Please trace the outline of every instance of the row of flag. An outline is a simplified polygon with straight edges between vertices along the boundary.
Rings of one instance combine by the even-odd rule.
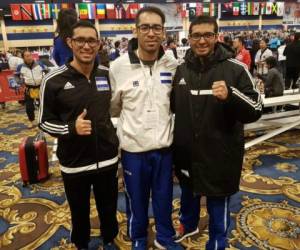
[[[218,10],[218,4],[212,3],[187,3],[177,5],[177,9],[183,19],[189,16],[190,20],[199,15],[218,16],[219,11],[230,13],[234,16],[245,15],[271,15],[284,16],[284,2],[230,2],[228,3],[223,3],[220,10]]]
[[[104,4],[82,3],[78,3],[80,4],[76,4],[76,9],[79,14],[79,18],[82,19],[106,19],[104,18],[111,19],[134,19],[139,9],[143,7],[145,5],[136,3],[124,4],[120,3],[116,4]]]
[[[71,8],[76,8],[78,14],[80,19],[134,19],[139,9],[143,7],[143,4],[132,3],[128,4],[107,4],[85,3],[79,3],[74,6],[74,4],[60,4],[54,3],[56,4],[10,4],[12,20],[35,20],[52,19],[57,19],[60,9]]]
[[[247,2],[249,3],[243,2],[235,2],[233,3],[225,3],[224,5],[225,9],[232,9],[232,12],[233,16],[246,15],[272,15],[283,16],[284,14],[284,2]]]
[[[218,4],[212,3],[184,3],[182,4],[178,4],[177,6],[177,10],[181,15],[182,18],[190,17],[188,18],[192,19],[196,16],[202,15],[213,16],[217,16],[218,10]]]
[[[60,9],[66,9],[72,7],[70,4],[66,4],[65,3],[61,4],[10,4],[11,14],[12,16],[12,20],[35,20],[50,19],[52,18],[57,19]]]
[[[34,20],[51,19],[49,18],[57,19],[59,10],[66,8],[76,8],[78,14],[80,19],[134,19],[138,10],[143,7],[143,4],[134,3],[124,4],[121,3],[115,4],[81,3],[73,4],[64,3],[60,4],[54,3],[52,4],[10,4],[11,12],[13,20]],[[230,2],[222,4],[222,11],[232,13],[233,16],[244,15],[268,15],[275,14],[278,16],[283,16],[284,12],[284,2]],[[189,17],[191,19],[196,16],[201,15],[214,16],[218,15],[218,3],[183,3],[181,4],[177,3],[177,10],[183,18]]]

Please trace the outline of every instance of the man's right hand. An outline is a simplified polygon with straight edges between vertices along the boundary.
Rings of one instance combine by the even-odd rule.
[[[87,113],[87,111],[85,108],[82,113],[77,117],[75,124],[76,131],[78,135],[90,135],[91,133],[92,128],[91,127],[91,122],[90,120],[86,120],[84,119]]]

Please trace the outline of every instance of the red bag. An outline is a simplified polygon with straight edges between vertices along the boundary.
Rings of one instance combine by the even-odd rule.
[[[19,147],[19,163],[21,175],[23,181],[24,187],[28,184],[37,183],[43,180],[46,180],[49,176],[48,171],[49,165],[48,161],[47,146],[45,138],[43,133],[39,133],[33,137],[28,137],[23,140]]]

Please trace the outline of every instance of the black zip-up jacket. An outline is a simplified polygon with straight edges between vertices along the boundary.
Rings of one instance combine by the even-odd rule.
[[[300,70],[300,59],[299,61],[300,53],[300,40],[298,40],[288,44],[287,45],[283,53],[284,56],[286,56],[286,67],[289,68],[297,68],[297,70]]]
[[[42,83],[40,96],[41,100],[39,123],[39,127],[44,131],[55,137],[58,137],[58,142],[57,155],[61,165],[71,172],[78,172],[71,169],[81,167],[80,171],[90,170],[90,164],[96,164],[98,168],[104,168],[116,161],[118,152],[118,140],[110,116],[111,89],[107,71],[99,68],[95,65],[89,81],[84,75],[80,73],[68,63],[47,75]],[[75,122],[78,116],[82,113],[84,109],[88,110],[85,119],[92,121],[92,134],[87,136],[77,135],[75,127]]]
[[[247,69],[247,66],[232,58],[232,54],[222,45],[217,42],[214,54],[202,62],[195,56],[191,50],[187,51],[184,63],[179,66],[175,75],[173,91],[171,97],[171,105],[175,115],[174,145],[174,161],[176,173],[182,185],[189,185],[195,193],[208,196],[228,196],[238,191],[242,167],[244,151],[243,123],[253,122],[260,118],[262,107],[260,95],[254,88],[251,75]],[[228,97],[225,102],[219,100],[211,94],[203,95],[201,90],[210,90],[214,81],[225,80],[229,93]]]

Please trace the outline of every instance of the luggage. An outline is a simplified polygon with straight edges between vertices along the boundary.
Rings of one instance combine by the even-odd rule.
[[[49,174],[48,173],[49,164],[48,161],[47,146],[45,138],[43,133],[39,133],[33,137],[28,137],[23,140],[19,147],[19,161],[21,176],[25,187],[28,183],[30,184],[37,183],[48,178]]]

